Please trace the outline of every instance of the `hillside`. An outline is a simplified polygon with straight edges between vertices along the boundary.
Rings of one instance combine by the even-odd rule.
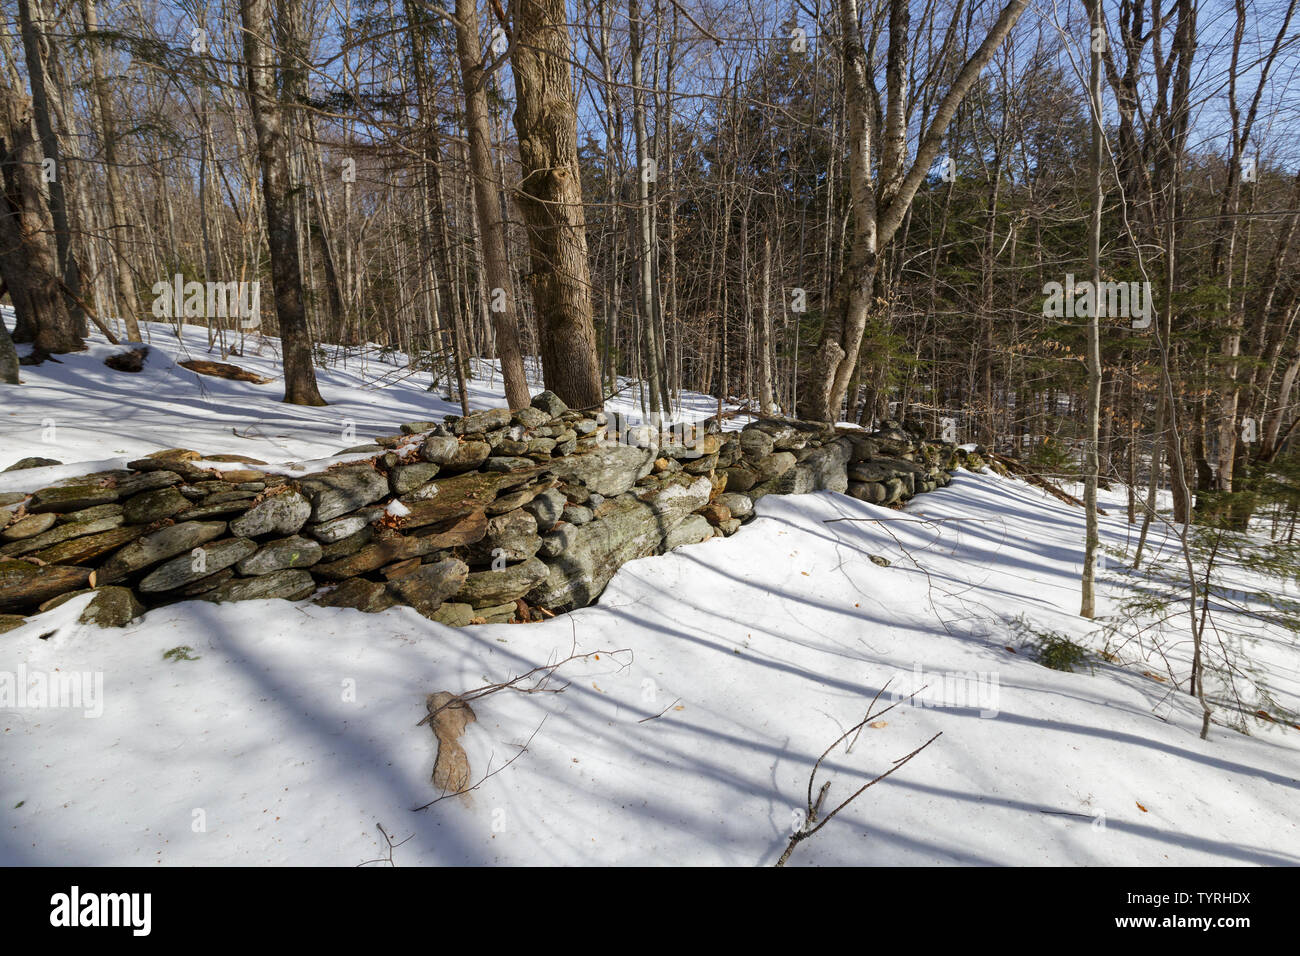
[[[1300,779],[1300,736],[1282,715],[1300,710],[1300,646],[1255,596],[1295,597],[1294,587],[1230,566],[1223,615],[1249,636],[1235,651],[1251,670],[1236,689],[1249,709],[1271,707],[1278,717],[1246,719],[1247,734],[1218,722],[1202,742],[1199,704],[1170,685],[1185,675],[1178,608],[1169,608],[1160,642],[1123,605],[1153,583],[1112,563],[1099,584],[1101,619],[1113,632],[1077,616],[1083,512],[1017,479],[960,470],[950,485],[894,510],[830,493],[761,499],[757,518],[734,535],[624,565],[596,605],[542,623],[446,628],[400,606],[377,614],[291,602],[186,603],[158,609],[122,630],[77,625],[78,598],[0,636],[0,674],[101,673],[102,713],[0,706],[0,863],[355,865],[390,857],[403,864],[773,864],[784,850],[818,756],[880,697],[882,707],[925,688],[827,757],[819,772],[829,808],[938,733],[928,748],[795,850],[791,864],[1298,864],[1300,832],[1293,810]],[[154,325],[152,355],[137,376],[105,368],[106,344],[23,370],[24,385],[3,387],[0,468],[29,455],[57,459],[42,481],[109,467],[106,463],[176,446],[286,461],[330,454],[408,421],[459,411],[393,362],[354,360],[318,371],[326,408],[281,405],[279,387],[193,375],[174,362],[207,355],[199,328],[178,341]],[[590,656],[564,664],[540,693],[497,692],[479,699],[463,740],[477,789],[429,807],[435,741],[424,726],[425,695],[503,682],[576,653]],[[1072,673],[1042,666],[1034,637],[1057,632],[1092,652]],[[1132,545],[1120,492],[1102,494],[1102,544],[1116,554]],[[277,368],[269,350],[228,359],[267,377]],[[500,404],[499,384],[486,377],[473,382],[473,406]],[[683,417],[702,418],[716,410],[709,397],[692,397]],[[34,483],[33,472],[0,475],[0,491]],[[1158,528],[1152,558],[1170,559],[1174,542]]]

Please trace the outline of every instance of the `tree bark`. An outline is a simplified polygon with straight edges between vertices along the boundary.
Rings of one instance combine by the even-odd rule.
[[[288,164],[290,145],[285,129],[282,104],[277,93],[277,72],[271,41],[271,0],[240,0],[244,48],[250,102],[261,174],[275,305],[280,334],[285,378],[285,403],[316,406],[326,405],[318,390],[312,362],[312,345],[306,317],[298,239],[294,223],[293,198],[290,194]]]
[[[1099,461],[1098,452],[1102,375],[1100,356],[1099,314],[1102,310],[1100,253],[1102,206],[1104,197],[1102,185],[1103,141],[1101,85],[1101,45],[1104,32],[1100,3],[1093,4],[1090,19],[1092,31],[1090,82],[1089,91],[1092,133],[1091,150],[1092,207],[1089,234],[1089,258],[1094,294],[1087,321],[1087,422],[1084,440],[1084,469],[1085,545],[1081,584],[1081,616],[1092,619],[1095,615],[1095,566],[1099,543],[1097,500]]]
[[[47,49],[52,57],[54,49],[46,32],[46,14],[39,0],[18,0],[19,21],[31,90],[31,109],[41,149],[41,160],[52,160],[54,176],[48,180],[48,205],[55,241],[57,272],[63,286],[74,297],[80,296],[80,268],[72,246],[72,239],[64,181],[68,173],[53,120],[54,104],[60,99],[56,80],[52,84],[47,67]],[[73,317],[78,340],[84,333],[84,319],[78,307],[70,304],[65,307]]]
[[[0,196],[0,278],[5,282],[16,314],[15,340],[33,342],[36,356],[84,350],[85,345],[63,290],[55,252],[50,239],[55,227],[40,182],[42,151],[33,133],[32,104],[27,97],[6,84],[0,85],[0,177],[3,181],[3,192]]]
[[[773,415],[774,403],[772,383],[772,361],[771,280],[771,230],[765,232],[763,243],[761,310],[759,317],[758,340],[758,358],[757,363],[760,412],[765,416]]]
[[[479,48],[479,28],[477,0],[455,0],[457,50],[464,92],[471,177],[480,230],[489,306],[507,402],[512,409],[529,405],[530,398],[519,340],[518,308],[512,284],[501,205],[492,157],[490,123],[486,86],[487,79]]]
[[[529,279],[540,330],[545,385],[573,408],[595,408],[603,404],[593,322],[583,200],[579,175],[576,133],[576,108],[570,75],[570,52],[563,0],[516,0],[512,5],[514,28],[512,64],[516,96],[514,120],[522,169],[519,200],[529,240],[531,259]]]
[[[82,0],[82,10],[86,30],[92,37],[88,45],[91,64],[95,106],[98,115],[105,172],[105,182],[110,218],[109,243],[116,261],[115,276],[119,315],[125,322],[128,339],[141,342],[141,334],[138,318],[139,301],[135,284],[133,265],[127,250],[134,246],[134,225],[128,221],[118,161],[117,146],[116,117],[110,89],[106,80],[100,41],[92,35],[99,30],[94,0]]]
[[[661,350],[657,332],[657,293],[654,268],[655,248],[649,183],[658,176],[648,152],[645,92],[643,86],[642,53],[642,24],[638,0],[628,0],[628,7],[634,129],[635,134],[638,220],[638,271],[640,283],[645,377],[649,387],[649,411],[652,416],[660,414],[665,407],[660,385]]]
[[[7,384],[16,385],[20,383],[19,372],[19,360],[7,326],[0,317],[0,382]]]

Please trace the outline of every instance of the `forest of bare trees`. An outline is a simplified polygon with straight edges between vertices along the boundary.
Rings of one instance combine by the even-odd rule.
[[[0,38],[0,276],[26,363],[80,349],[92,329],[116,342],[147,340],[182,322],[206,324],[214,353],[281,348],[286,402],[321,404],[313,368],[365,349],[407,355],[411,374],[462,400],[470,356],[495,357],[510,405],[528,402],[526,368],[536,355],[545,384],[578,409],[634,389],[647,412],[669,414],[685,389],[767,411],[838,422],[912,418],[945,435],[1072,472],[1095,449],[1101,482],[1155,474],[1174,491],[1175,517],[1213,508],[1244,518],[1267,475],[1283,468],[1300,411],[1300,158],[1297,0],[1084,0],[1080,4],[994,0],[819,0],[757,5],[694,0],[400,0],[7,0]],[[0,333],[0,375],[19,378],[9,335]]]

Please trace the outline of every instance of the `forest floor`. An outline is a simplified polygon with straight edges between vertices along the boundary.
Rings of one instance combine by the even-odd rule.
[[[1161,591],[1151,574],[1127,571],[1115,559],[1101,577],[1097,622],[1077,616],[1084,513],[1020,481],[960,471],[951,485],[891,511],[832,494],[765,498],[740,533],[625,565],[595,606],[539,624],[444,628],[403,607],[376,614],[282,602],[171,605],[120,631],[77,625],[78,598],[0,637],[0,674],[103,675],[95,710],[0,708],[0,864],[578,864],[773,864],[781,854],[806,802],[813,763],[880,696],[877,709],[927,688],[869,724],[820,763],[815,789],[830,780],[822,815],[938,733],[932,744],[795,849],[790,864],[1300,864],[1300,729],[1300,645],[1262,596],[1295,600],[1296,587],[1228,563],[1217,634],[1236,668],[1237,709],[1228,706],[1226,683],[1212,683],[1216,722],[1203,742],[1199,704],[1185,693],[1187,612],[1178,606],[1133,617],[1125,602]],[[201,329],[189,329],[183,343],[153,325],[155,353],[139,375],[109,371],[101,360],[115,350],[96,337],[90,351],[22,370],[25,385],[0,387],[0,468],[31,454],[80,464],[0,476],[0,491],[113,466],[112,462],[175,446],[282,461],[330,454],[411,421],[457,411],[390,360],[356,358],[319,372],[325,409],[281,405],[281,387],[195,376],[173,362],[209,356]],[[435,739],[420,722],[430,691],[466,692],[570,657],[587,654],[560,667],[543,693],[496,692],[480,698],[463,738],[477,789],[429,806]],[[1133,547],[1120,489],[1103,493],[1102,542],[1114,555]],[[1089,651],[1071,673],[1035,661],[1041,638],[1056,633]],[[1157,524],[1150,558],[1176,568],[1172,532]],[[473,382],[474,406],[499,403],[498,381]],[[273,376],[274,361],[250,353],[224,360]],[[698,395],[684,414],[698,419],[713,413],[712,399]]]

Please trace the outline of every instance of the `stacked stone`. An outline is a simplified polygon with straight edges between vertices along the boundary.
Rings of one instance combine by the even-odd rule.
[[[593,603],[622,563],[737,531],[762,495],[832,490],[886,505],[947,483],[957,450],[892,426],[872,434],[789,420],[761,420],[724,435],[714,421],[681,433],[625,427],[602,414],[572,411],[548,391],[521,410],[494,409],[402,426],[400,434],[346,450],[322,470],[300,476],[277,474],[254,459],[174,449],[129,462],[126,468],[87,475],[32,492],[0,495],[0,631],[87,591],[95,593],[81,620],[120,627],[150,608],[191,599],[218,602],[279,598],[375,612],[403,604],[444,625],[531,620]]]
[[[874,433],[813,423],[783,420],[760,420],[727,437],[717,463],[729,491],[757,499],[768,494],[801,494],[821,490],[837,491],[874,504],[891,505],[950,483],[949,471],[957,465],[958,449],[951,444],[926,440],[922,435],[891,422]]]

